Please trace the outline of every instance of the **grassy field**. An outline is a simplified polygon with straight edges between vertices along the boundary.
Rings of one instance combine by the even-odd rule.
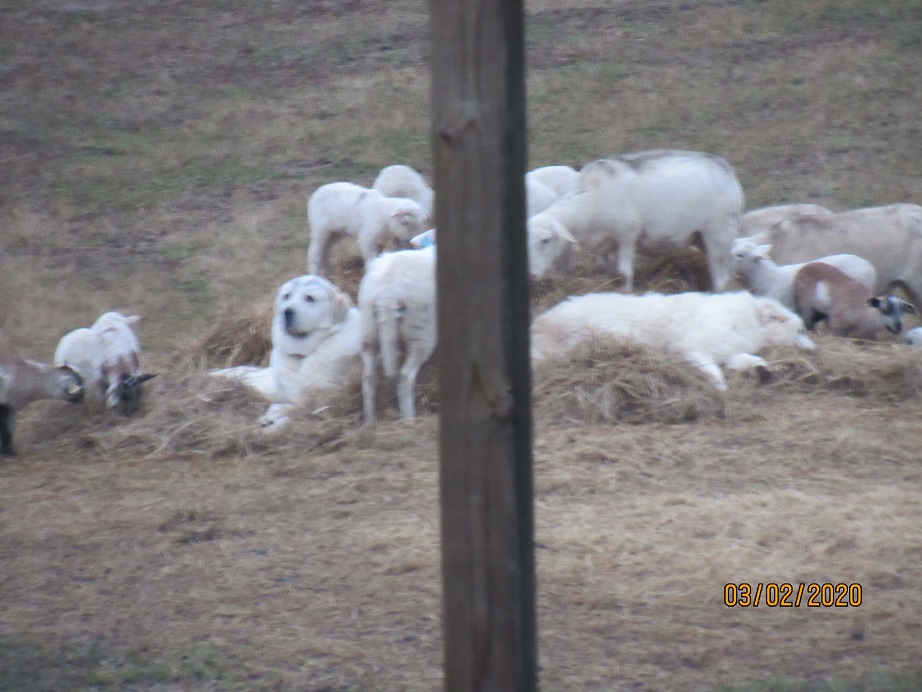
[[[362,1],[6,0],[0,10],[0,349],[49,361],[60,336],[113,308],[144,316],[138,330],[154,379],[144,415],[128,421],[54,402],[37,403],[20,415],[19,456],[0,466],[0,690],[125,689],[425,690],[440,687],[441,652],[437,488],[437,398],[431,368],[424,370],[420,420],[401,423],[389,404],[375,436],[361,431],[357,387],[270,439],[254,427],[263,406],[251,394],[204,377],[247,334],[231,317],[243,314],[257,336],[277,285],[306,270],[305,195],[326,181],[349,180],[368,186],[383,165],[408,162],[431,179],[427,11],[425,3]],[[572,368],[544,368],[535,377],[535,454],[540,672],[543,689],[911,690],[922,686],[917,644],[922,630],[922,469],[920,465],[922,361],[892,341],[862,344],[820,335],[816,354],[769,353],[779,374],[766,386],[739,379],[720,397],[662,357],[611,343],[586,350]],[[922,200],[922,4],[895,0],[541,2],[527,4],[529,165],[582,164],[601,156],[658,147],[706,150],[734,164],[751,206],[813,201],[837,209]],[[861,583],[860,607],[728,608],[722,602],[727,582]],[[620,287],[584,257],[575,275],[546,281],[534,291],[535,310],[573,294]],[[639,287],[675,290],[698,286],[696,257],[638,275]],[[342,252],[333,278],[354,296],[360,264]]]

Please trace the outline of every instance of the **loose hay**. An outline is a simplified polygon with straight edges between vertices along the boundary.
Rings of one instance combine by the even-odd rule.
[[[722,417],[726,415],[724,398],[707,380],[703,374],[677,354],[647,348],[631,342],[600,336],[588,341],[573,351],[566,360],[557,360],[536,367],[534,389],[535,420],[541,424],[594,423],[626,422],[631,423],[660,422],[678,423],[692,421],[702,417]]]
[[[207,367],[214,368],[232,367],[240,365],[266,365],[272,347],[271,338],[271,327],[273,316],[273,298],[268,301],[261,301],[250,306],[242,311],[235,311],[218,318],[212,327],[196,340],[189,349],[187,356]]]

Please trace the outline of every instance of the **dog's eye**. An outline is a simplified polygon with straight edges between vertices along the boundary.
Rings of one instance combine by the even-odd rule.
[[[311,303],[315,302],[315,298],[311,295],[307,295],[306,297],[305,295],[305,301]]]
[[[283,300],[287,300],[289,299],[291,294],[289,293],[287,293],[283,295]]]

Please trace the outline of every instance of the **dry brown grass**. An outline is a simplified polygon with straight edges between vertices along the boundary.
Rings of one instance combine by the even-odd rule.
[[[294,426],[270,438],[254,425],[265,404],[237,385],[208,378],[206,368],[266,360],[269,304],[278,285],[305,270],[305,195],[322,183],[345,179],[368,185],[383,165],[408,162],[430,176],[427,17],[417,2],[229,3],[164,1],[155,3],[7,2],[0,12],[0,347],[49,360],[59,336],[112,308],[143,315],[138,331],[153,371],[143,415],[130,420],[53,401],[25,409],[17,436],[22,455],[3,464],[0,494],[0,689],[298,689],[427,690],[439,687],[441,662],[437,474],[437,387],[431,365],[421,374],[419,420],[398,421],[392,389],[382,391],[377,433],[361,431],[359,385],[297,414]],[[574,363],[535,371],[535,473],[541,678],[544,689],[704,689],[753,683],[752,689],[918,689],[920,566],[920,360],[894,342],[859,343],[819,335],[816,353],[770,352],[774,377],[764,385],[741,377],[721,396],[669,356],[607,341],[588,345]],[[803,3],[538,0],[527,7],[529,165],[571,164],[638,148],[675,147],[713,151],[735,164],[750,205],[817,201],[837,209],[917,199],[922,182],[919,8],[916,3],[816,0]],[[860,608],[726,608],[721,601],[725,582],[861,582],[866,599]],[[569,272],[534,288],[536,313],[572,294],[619,289],[623,285],[578,253]],[[638,288],[671,292],[705,287],[700,253],[689,251],[666,263],[638,263]],[[333,279],[354,297],[363,267],[347,243],[337,248]]]

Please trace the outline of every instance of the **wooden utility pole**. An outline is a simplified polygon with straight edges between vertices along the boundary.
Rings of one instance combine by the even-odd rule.
[[[431,0],[433,157],[435,165],[440,406],[441,503],[445,689],[450,690],[533,690],[537,687],[533,521],[531,386],[528,332],[529,314],[524,178],[526,159],[523,17],[522,0]]]

